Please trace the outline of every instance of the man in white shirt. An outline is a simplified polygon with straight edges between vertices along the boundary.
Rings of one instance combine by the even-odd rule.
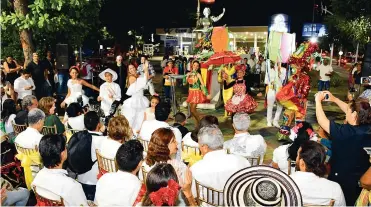
[[[40,132],[41,132],[44,125],[45,115],[45,114],[42,110],[35,108],[29,111],[27,116],[28,120],[28,128],[24,131],[19,134],[15,139],[15,143],[16,143],[21,147],[30,149],[34,149],[38,147],[40,141],[43,136]]]
[[[96,149],[100,149],[101,143],[106,138],[102,133],[100,130],[102,127],[99,117],[95,111],[91,111],[87,113],[86,113],[84,117],[84,123],[85,127],[92,136],[91,154],[91,158],[92,162],[97,160],[96,153]],[[99,172],[98,168],[98,164],[99,163],[95,162],[91,169],[87,172],[83,174],[79,174],[77,177],[78,182],[82,183],[81,184],[87,199],[93,201],[95,196],[97,180],[97,176]]]
[[[233,174],[239,170],[250,166],[250,163],[244,158],[238,155],[228,154],[223,148],[223,143],[224,139],[221,130],[215,125],[205,127],[201,128],[198,134],[198,138],[199,148],[203,157],[203,159],[194,164],[190,169],[192,173],[194,180],[196,180],[203,185],[218,190],[223,190],[225,184],[232,174]],[[196,191],[195,182],[192,185],[192,192],[195,197],[197,196]]]
[[[260,163],[249,163],[255,165],[262,164],[266,150],[267,146],[264,138],[260,135],[251,135],[247,132],[250,125],[250,116],[246,113],[238,113],[233,116],[233,127],[235,131],[235,135],[234,135],[233,139],[224,142],[224,149],[229,149],[229,153],[240,155],[244,157],[260,157]]]
[[[249,58],[248,63],[250,67],[252,73],[254,73],[256,64],[255,55],[256,54],[252,54],[250,60]]]
[[[320,78],[318,87],[318,91],[328,91],[330,87],[330,80],[333,73],[333,69],[331,65],[329,65],[329,60],[330,59],[326,58],[323,60],[323,64],[322,64],[315,70],[319,71],[320,75]]]
[[[326,168],[324,164],[326,157],[325,150],[322,145],[313,141],[309,141],[303,145],[299,148],[298,153],[296,160],[296,165],[297,171],[290,176],[295,182],[299,188],[302,195],[304,205],[329,205],[332,198],[335,200],[334,206],[346,206],[346,204],[343,192],[339,184],[335,182],[326,179],[324,176],[326,172]]]
[[[44,167],[37,175],[32,183],[32,186],[36,187],[36,193],[46,198],[54,200],[59,200],[62,198],[65,206],[88,206],[87,200],[84,193],[80,183],[69,177],[68,176],[68,172],[62,168],[64,162],[66,161],[67,157],[66,141],[64,135],[49,134],[51,135],[45,135],[40,142],[39,150],[43,163]]]
[[[168,119],[170,112],[170,108],[168,104],[164,103],[158,103],[160,104],[156,105],[155,112],[155,116],[156,120],[154,120],[144,121],[141,128],[139,135],[140,138],[147,141],[150,141],[153,132],[158,129],[161,128],[171,128],[175,136],[178,146],[178,150],[176,156],[176,160],[181,160],[181,151],[182,135],[179,129],[174,127],[172,127],[165,121]]]
[[[143,158],[143,151],[144,149],[141,143],[137,140],[130,140],[123,144],[118,150],[115,159],[119,169],[117,172],[104,174],[99,180],[97,184],[97,189],[95,197],[95,204],[99,206],[133,206],[134,203],[141,188],[142,184],[136,175],[139,171],[141,167]]]
[[[26,96],[28,95],[32,95],[32,91],[36,89],[33,79],[29,76],[31,76],[31,72],[26,69],[27,70],[22,70],[20,71],[22,75],[14,81],[14,91],[18,93],[18,99],[21,100]]]

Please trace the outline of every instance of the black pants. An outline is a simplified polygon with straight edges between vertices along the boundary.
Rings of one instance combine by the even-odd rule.
[[[95,197],[96,187],[96,185],[90,185],[81,183],[83,190],[87,199],[87,200],[94,201]]]

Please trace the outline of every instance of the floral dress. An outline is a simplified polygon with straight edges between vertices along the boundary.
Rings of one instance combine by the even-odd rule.
[[[233,86],[233,90],[234,94],[231,99],[229,99],[225,106],[225,110],[231,113],[235,113],[239,112],[250,113],[254,112],[258,105],[256,101],[251,96],[246,93],[246,85],[244,80],[236,80],[238,81],[234,81],[227,85],[225,81],[224,84],[224,88],[227,89]]]
[[[195,104],[204,103],[207,101],[208,101],[206,96],[208,95],[208,92],[205,86],[202,86],[200,80],[199,81],[195,73],[191,73],[192,75],[187,78],[185,77],[187,82],[190,86],[189,87],[189,92],[188,97],[186,101],[189,103]]]

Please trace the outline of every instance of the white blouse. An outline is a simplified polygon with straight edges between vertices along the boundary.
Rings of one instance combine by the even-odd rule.
[[[276,148],[273,152],[273,157],[272,161],[278,164],[280,170],[288,174],[288,156],[289,158],[288,151],[288,147],[291,145],[289,144],[285,145],[283,145]],[[295,167],[291,167],[291,173],[295,172]]]

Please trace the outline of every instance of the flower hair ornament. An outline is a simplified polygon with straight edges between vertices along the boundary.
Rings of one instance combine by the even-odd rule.
[[[291,133],[290,138],[293,142],[297,137],[297,136],[299,129],[303,127],[303,123],[299,123],[291,129]],[[318,139],[317,135],[316,134],[312,129],[309,128],[305,131],[308,133],[309,137],[310,140],[317,141]]]
[[[168,183],[167,187],[161,187],[158,191],[150,193],[149,195],[150,199],[155,206],[161,206],[164,204],[166,204],[170,206],[174,206],[175,205],[178,194],[180,187],[177,182],[172,179],[168,181]]]

